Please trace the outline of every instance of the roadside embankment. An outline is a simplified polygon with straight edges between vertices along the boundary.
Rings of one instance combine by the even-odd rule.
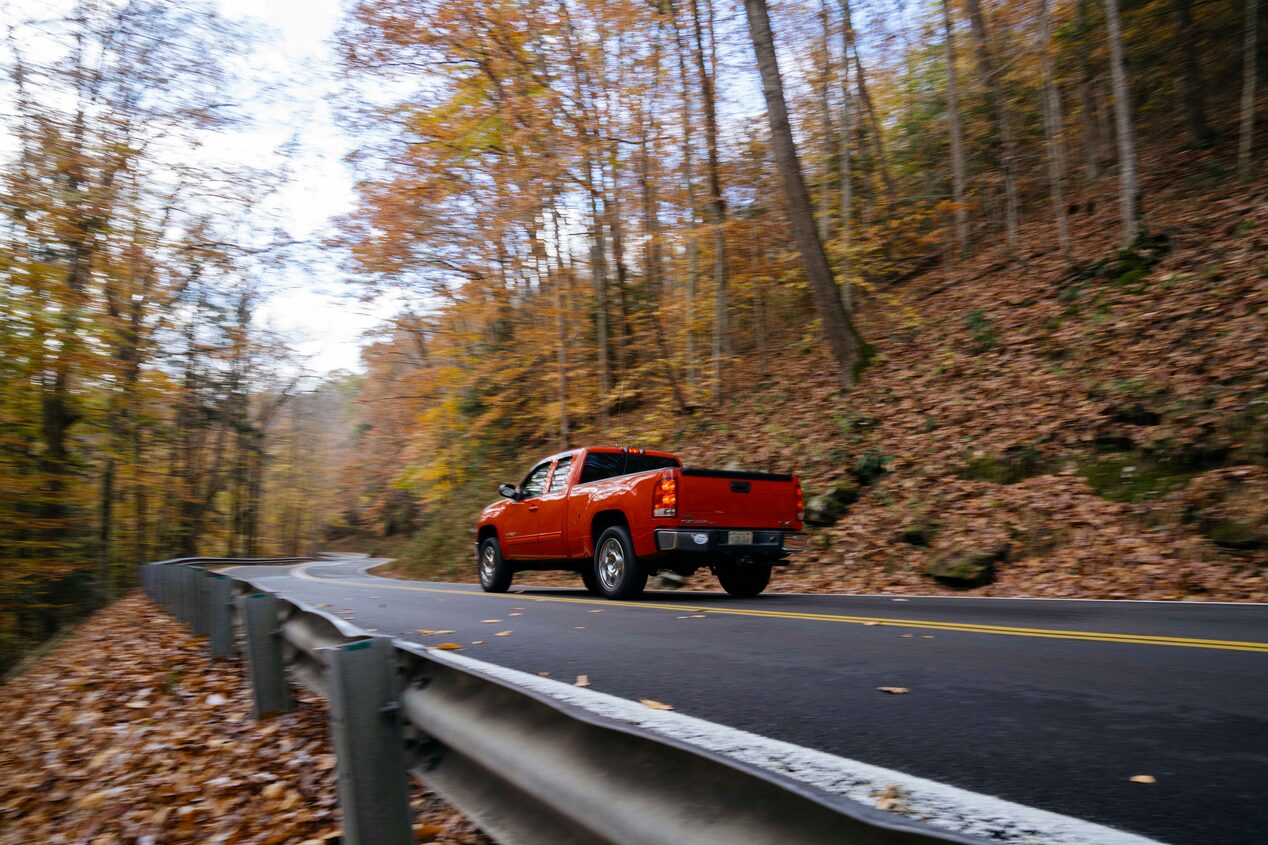
[[[297,689],[295,711],[256,722],[240,658],[211,662],[206,656],[206,642],[189,634],[148,600],[134,594],[101,611],[0,687],[0,720],[6,736],[0,750],[0,845],[34,843],[258,843],[338,843],[341,823],[335,794],[336,774],[324,701]],[[490,842],[453,808],[417,784],[412,795],[418,841],[479,845]]]

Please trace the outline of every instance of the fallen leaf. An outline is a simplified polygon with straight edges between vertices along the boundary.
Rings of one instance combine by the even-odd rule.
[[[472,641],[472,643],[470,644],[477,645],[484,644],[485,640],[475,640],[477,641]]]
[[[286,791],[286,784],[281,781],[275,781],[265,786],[261,791],[261,795],[265,798],[271,800],[278,798]]]
[[[224,704],[228,701],[224,696],[218,693],[213,693],[207,697],[206,704],[213,706],[219,706]]]
[[[865,626],[876,626],[880,624],[879,622],[872,621],[861,623]]]
[[[932,639],[935,637],[932,635],[922,635],[921,638],[926,639]]]
[[[576,631],[577,630],[585,630],[587,626],[575,626]]]
[[[485,619],[481,622],[488,624],[494,624],[499,623],[503,620],[499,619]]]
[[[886,686],[877,687],[878,690],[889,694],[898,695],[906,694],[910,691],[907,687]]]
[[[416,842],[432,842],[444,832],[444,827],[437,824],[420,823],[413,826],[413,834]]]
[[[653,699],[644,698],[639,700],[643,705],[651,709],[667,711],[675,709],[673,706]]]
[[[507,630],[499,632],[494,635],[500,637],[506,637],[511,635],[513,631]]]
[[[452,651],[461,650],[463,647],[459,644],[450,642],[448,643],[444,643],[433,646],[434,649]]]
[[[908,599],[904,598],[893,598],[892,601],[897,602],[905,602],[909,601]]]
[[[1142,774],[1129,777],[1130,782],[1145,784],[1152,784],[1156,783],[1156,778],[1151,775]]]
[[[594,613],[599,613],[604,612],[603,609],[592,609],[594,610],[590,610],[587,612]]]
[[[575,682],[575,686],[582,687],[586,687],[590,686],[588,675],[583,674],[578,676]]]
[[[511,617],[520,616],[524,614],[520,612],[513,612],[507,615]]]
[[[94,808],[102,804],[105,800],[111,796],[111,790],[101,790],[101,791],[90,793],[79,800],[78,806],[84,809],[89,809]]]
[[[432,636],[455,633],[455,630],[440,630],[418,629],[417,628],[416,633],[423,636]]]
[[[541,677],[547,677],[551,674],[549,672],[541,671],[540,671],[536,674]]]
[[[914,636],[910,634],[900,634],[899,637],[902,638],[911,638]]]

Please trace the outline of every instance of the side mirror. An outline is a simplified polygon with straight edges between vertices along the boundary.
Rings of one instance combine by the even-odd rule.
[[[516,501],[519,499],[519,491],[514,485],[508,484],[502,484],[499,488],[499,494],[504,497]]]

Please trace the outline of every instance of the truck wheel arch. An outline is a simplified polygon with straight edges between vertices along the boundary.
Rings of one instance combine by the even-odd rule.
[[[498,533],[496,527],[492,525],[485,525],[478,528],[477,539],[477,544],[481,543],[486,539],[490,537],[498,539]]]
[[[622,526],[628,533],[630,529],[630,523],[624,512],[620,510],[607,510],[596,513],[591,520],[590,531],[586,550],[589,556],[593,557],[598,538],[605,530],[615,525]]]

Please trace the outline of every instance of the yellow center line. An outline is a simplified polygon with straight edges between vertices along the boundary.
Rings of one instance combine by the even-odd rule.
[[[291,570],[295,577],[305,580],[337,583],[371,590],[390,589],[474,597],[510,599],[527,601],[595,605],[616,609],[633,608],[724,615],[774,618],[791,620],[828,622],[1012,636],[1242,651],[1268,653],[1268,642],[1234,641],[1180,637],[1017,627],[925,620],[768,610],[630,601],[613,602],[607,599],[535,595],[527,593],[488,593],[465,590],[383,583],[377,584],[311,575],[305,569],[316,564],[306,564]]]

